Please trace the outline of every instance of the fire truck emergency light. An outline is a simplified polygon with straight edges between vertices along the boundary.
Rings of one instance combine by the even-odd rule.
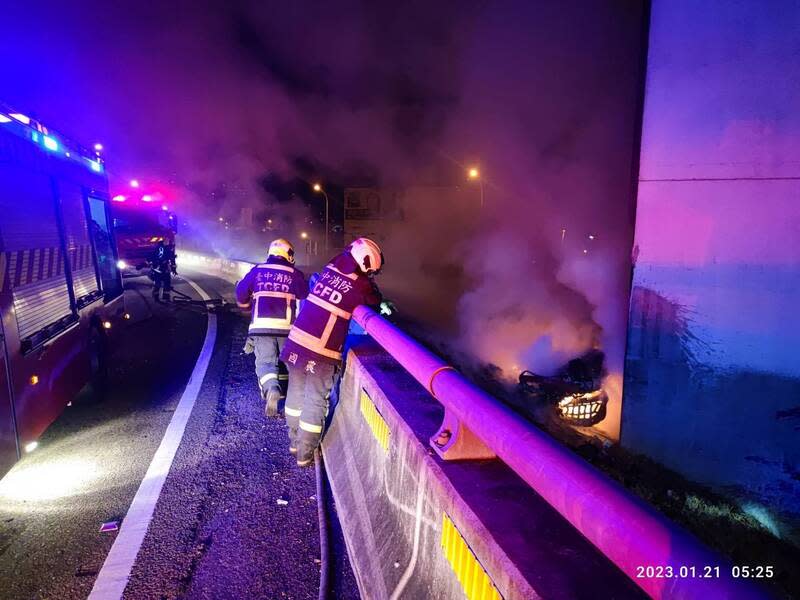
[[[112,200],[116,202],[124,202],[126,199],[127,198],[123,195],[117,195],[113,197]]]
[[[36,440],[25,445],[25,452],[28,453],[32,452],[38,447],[38,443]]]
[[[11,119],[5,115],[0,113],[0,123],[8,123],[12,121],[12,119]]]
[[[142,196],[142,201],[145,202],[151,202],[152,200],[152,196],[150,195],[146,195]]]
[[[43,142],[45,147],[49,150],[54,151],[58,151],[59,147],[58,141],[49,136],[44,136]]]
[[[118,269],[123,270],[127,267],[127,263],[123,260],[121,259],[117,261],[116,265]]]

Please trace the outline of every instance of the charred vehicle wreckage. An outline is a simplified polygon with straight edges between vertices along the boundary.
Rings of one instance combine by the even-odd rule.
[[[520,373],[518,387],[525,396],[550,406],[563,421],[576,426],[592,426],[602,421],[606,417],[607,394],[600,386],[605,375],[604,364],[604,354],[598,350],[591,350],[571,360],[553,375],[540,375],[527,370]]]

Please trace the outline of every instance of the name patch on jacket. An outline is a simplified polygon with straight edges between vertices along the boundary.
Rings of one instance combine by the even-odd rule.
[[[256,286],[259,291],[273,291],[290,293],[291,289],[292,279],[292,274],[263,269],[259,269],[255,277],[256,281]]]
[[[345,294],[351,291],[353,287],[352,281],[346,278],[331,273],[325,269],[322,274],[319,281],[314,285],[313,294],[328,300],[333,304],[339,304]]]

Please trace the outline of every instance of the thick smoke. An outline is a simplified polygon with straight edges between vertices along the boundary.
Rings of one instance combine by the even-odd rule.
[[[462,213],[447,215],[431,201],[394,228],[387,249],[386,291],[470,355],[498,366],[509,379],[525,368],[547,373],[588,348],[603,347],[618,390],[623,357],[632,221],[632,178],[642,14],[639,2],[573,2],[316,3],[213,2],[25,4],[24,10],[8,7],[0,49],[20,59],[0,67],[6,98],[83,137],[89,129],[107,144],[110,170],[120,182],[143,173],[179,191],[176,207],[196,231],[224,252],[257,259],[269,234],[278,233],[296,239],[310,212],[298,199],[280,231],[259,232],[268,217],[288,210],[260,184],[269,174],[285,178],[317,176],[343,187],[364,184],[392,187],[440,185],[468,189],[464,176],[466,165],[479,164],[484,182],[485,208],[468,203]],[[298,158],[315,165],[318,173],[297,172]],[[250,218],[254,224],[250,234],[235,225]]]

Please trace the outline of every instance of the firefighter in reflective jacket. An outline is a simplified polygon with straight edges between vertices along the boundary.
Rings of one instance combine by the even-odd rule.
[[[296,454],[299,467],[309,465],[321,438],[328,407],[328,398],[336,371],[341,362],[343,345],[354,309],[361,304],[378,306],[382,297],[371,276],[383,267],[384,258],[378,245],[366,238],[359,238],[347,247],[343,253],[333,258],[314,279],[309,295],[290,332],[281,356],[289,370],[289,387],[285,411],[290,441],[290,452]]]
[[[303,273],[294,267],[295,255],[292,244],[284,239],[277,239],[270,243],[267,262],[254,266],[236,286],[236,299],[240,308],[251,308],[251,319],[245,353],[255,352],[255,368],[261,395],[265,402],[265,415],[276,416],[280,415],[279,403],[285,396],[289,377],[285,367],[278,359],[297,313],[297,301],[307,297],[308,289]]]
[[[166,301],[170,301],[171,283],[171,278],[173,274],[177,274],[175,246],[173,244],[165,245],[163,240],[159,240],[158,244],[149,259],[151,270],[149,275],[154,283],[152,294],[157,301],[160,290],[162,295],[162,300]]]

